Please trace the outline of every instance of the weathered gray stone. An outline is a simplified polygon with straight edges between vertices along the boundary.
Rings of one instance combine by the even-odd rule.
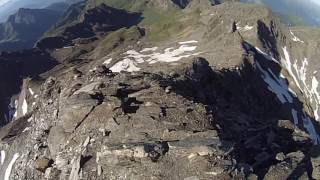
[[[52,164],[52,160],[48,159],[44,157],[42,157],[38,158],[35,162],[35,169],[36,169],[42,172],[43,173],[45,173],[46,169]]]
[[[73,96],[69,98],[61,111],[59,115],[60,120],[65,131],[66,132],[73,132],[77,126],[79,126],[81,122],[85,120],[87,117],[92,111],[97,104],[98,106],[98,100],[92,99],[89,95],[79,94],[80,95]]]
[[[51,128],[48,137],[48,144],[51,155],[54,156],[61,150],[66,143],[67,139],[67,135],[64,130],[62,126],[55,126]]]

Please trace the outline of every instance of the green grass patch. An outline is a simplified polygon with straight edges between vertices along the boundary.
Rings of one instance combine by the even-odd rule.
[[[138,28],[138,27],[135,26],[128,29],[127,28],[123,28],[109,34],[101,41],[100,45],[104,50],[108,51],[113,49],[121,44],[126,44],[124,43],[136,41],[141,38],[141,34]]]

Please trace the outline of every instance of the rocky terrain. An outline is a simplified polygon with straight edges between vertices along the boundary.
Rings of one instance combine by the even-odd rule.
[[[288,28],[266,8],[257,5],[245,4],[234,1],[215,1],[193,0],[184,1],[154,0],[91,0],[72,6],[52,29],[30,50],[12,53],[2,53],[0,57],[0,119],[3,126],[0,130],[0,179],[73,179],[175,179],[179,180],[228,179],[320,179],[319,101],[317,60],[320,37],[316,28]]]

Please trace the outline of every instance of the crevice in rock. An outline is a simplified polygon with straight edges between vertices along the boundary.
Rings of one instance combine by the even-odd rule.
[[[81,121],[78,122],[74,129],[74,131],[77,130],[77,129],[89,116],[94,110],[96,106],[93,106],[90,110],[84,117]]]
[[[143,102],[138,100],[134,97],[129,97],[129,94],[140,91],[140,89],[134,89],[130,88],[126,85],[123,84],[123,87],[117,90],[116,97],[121,100],[121,107],[120,107],[125,114],[129,114],[136,113],[139,108],[139,105],[143,104]]]

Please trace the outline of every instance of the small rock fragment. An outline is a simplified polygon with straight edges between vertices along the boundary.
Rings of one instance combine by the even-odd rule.
[[[46,169],[51,166],[51,165],[53,162],[52,160],[42,157],[41,157],[37,159],[35,163],[35,169],[36,169],[41,172],[44,173],[45,173]]]

